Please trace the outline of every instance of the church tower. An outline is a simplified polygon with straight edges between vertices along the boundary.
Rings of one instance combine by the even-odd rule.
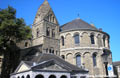
[[[59,25],[55,15],[50,6],[47,0],[45,0],[41,6],[40,6],[36,15],[35,18],[34,22],[32,26],[32,34],[33,38],[32,45],[35,46],[42,45],[42,52],[50,53],[54,54],[59,55],[59,38],[58,40],[59,34]]]

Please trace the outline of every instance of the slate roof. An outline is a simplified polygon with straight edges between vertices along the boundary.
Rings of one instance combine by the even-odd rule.
[[[83,29],[94,30],[98,30],[96,27],[92,26],[86,22],[78,18],[79,19],[72,20],[74,21],[68,22],[68,23],[61,26],[60,29],[62,31],[66,31],[79,29]]]
[[[24,63],[30,67],[34,65],[33,64],[34,62],[27,61],[23,61]]]
[[[35,52],[40,52],[40,48],[42,48],[42,43],[41,45],[33,46],[28,48],[22,49],[20,53],[21,57],[21,60],[25,60],[27,56],[28,57],[33,58],[33,54],[34,55],[37,53]]]
[[[113,66],[117,66],[120,65],[120,61],[116,61],[118,62],[113,62]]]
[[[41,54],[33,58],[32,62],[36,62],[38,64],[46,61],[53,60],[59,64],[65,67],[66,68],[67,68],[71,71],[88,71],[84,69],[83,69],[69,63],[57,56],[52,54]]]

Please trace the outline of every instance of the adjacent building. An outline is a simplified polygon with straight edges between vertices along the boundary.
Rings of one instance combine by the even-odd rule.
[[[117,62],[113,62],[114,70],[114,72],[117,77],[118,78],[120,78],[120,61],[115,61]]]

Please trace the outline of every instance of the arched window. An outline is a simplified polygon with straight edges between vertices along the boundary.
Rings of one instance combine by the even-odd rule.
[[[52,14],[50,14],[50,22],[52,22]]]
[[[60,56],[62,57],[60,58],[65,59],[65,56],[63,55]]]
[[[102,42],[101,35],[99,33],[97,37],[98,46],[101,47],[102,47]]]
[[[25,47],[29,46],[28,45],[28,42],[25,42]]]
[[[44,76],[42,75],[38,75],[34,78],[44,78]]]
[[[50,55],[51,54],[54,54],[54,48],[52,46],[49,50]]]
[[[54,75],[50,75],[49,78],[56,78],[56,76]]]
[[[39,28],[37,28],[36,33],[36,37],[39,37]]]
[[[52,54],[54,54],[54,50],[52,50]]]
[[[93,57],[93,66],[96,66],[97,64],[96,58],[96,54],[94,52]]]
[[[29,76],[28,74],[26,78],[30,78],[30,74]]]
[[[46,53],[48,53],[48,47],[46,50]]]
[[[48,26],[46,30],[46,35],[49,36],[50,36],[50,28]]]
[[[81,57],[82,56],[78,55],[76,57],[76,64],[79,68],[81,65]]]
[[[62,35],[61,39],[62,41],[62,46],[64,46],[64,37]]]
[[[74,35],[74,38],[75,44],[79,44],[80,42],[79,38],[79,34]]]
[[[23,78],[24,78],[24,76],[20,77]]]
[[[94,35],[92,34],[90,35],[91,43],[91,44],[95,44]]]
[[[63,75],[59,78],[67,78],[67,76]]]
[[[47,21],[49,21],[49,14],[47,17]]]
[[[55,29],[52,29],[52,37],[55,37]]]
[[[16,78],[21,78],[19,76]]]
[[[58,51],[56,51],[56,55],[58,55]]]
[[[49,51],[50,54],[52,52],[50,48]]]
[[[55,20],[55,19],[54,15],[53,18],[53,24]]]
[[[106,45],[105,42],[106,36],[104,34],[103,39],[103,45],[105,46]]]

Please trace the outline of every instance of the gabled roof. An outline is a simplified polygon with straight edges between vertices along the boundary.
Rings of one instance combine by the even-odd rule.
[[[33,62],[39,63],[50,60],[54,60],[55,63],[56,61],[56,63],[61,65],[62,66],[66,68],[70,71],[86,71],[86,70],[78,67],[69,63],[57,56],[52,54],[42,54],[40,55],[35,57],[32,61]]]
[[[29,61],[22,61],[17,68],[14,73],[11,74],[15,74],[20,73],[32,70],[35,71],[51,71],[49,72],[54,71],[64,72],[62,71],[67,72],[72,72],[76,73],[74,72],[88,73],[88,70],[83,69],[85,68],[80,68],[67,62],[61,58],[55,55],[51,54],[41,54],[33,58],[33,60]],[[54,68],[53,66],[54,69],[50,68],[54,65]]]
[[[67,68],[63,65],[59,65],[61,64],[56,61],[52,59],[51,60],[45,61],[35,65],[35,66],[32,67],[32,70],[38,70],[51,71],[65,71],[69,72],[68,68]]]
[[[30,69],[32,65],[30,63],[28,64],[29,63],[25,61],[21,61],[21,62],[18,66],[16,70],[15,69],[14,73],[17,73],[29,70]]]
[[[82,20],[78,18],[70,22],[68,22],[68,23],[61,26],[61,31],[67,31],[79,29],[83,30],[81,29],[93,30],[97,30],[97,28],[93,26]]]

